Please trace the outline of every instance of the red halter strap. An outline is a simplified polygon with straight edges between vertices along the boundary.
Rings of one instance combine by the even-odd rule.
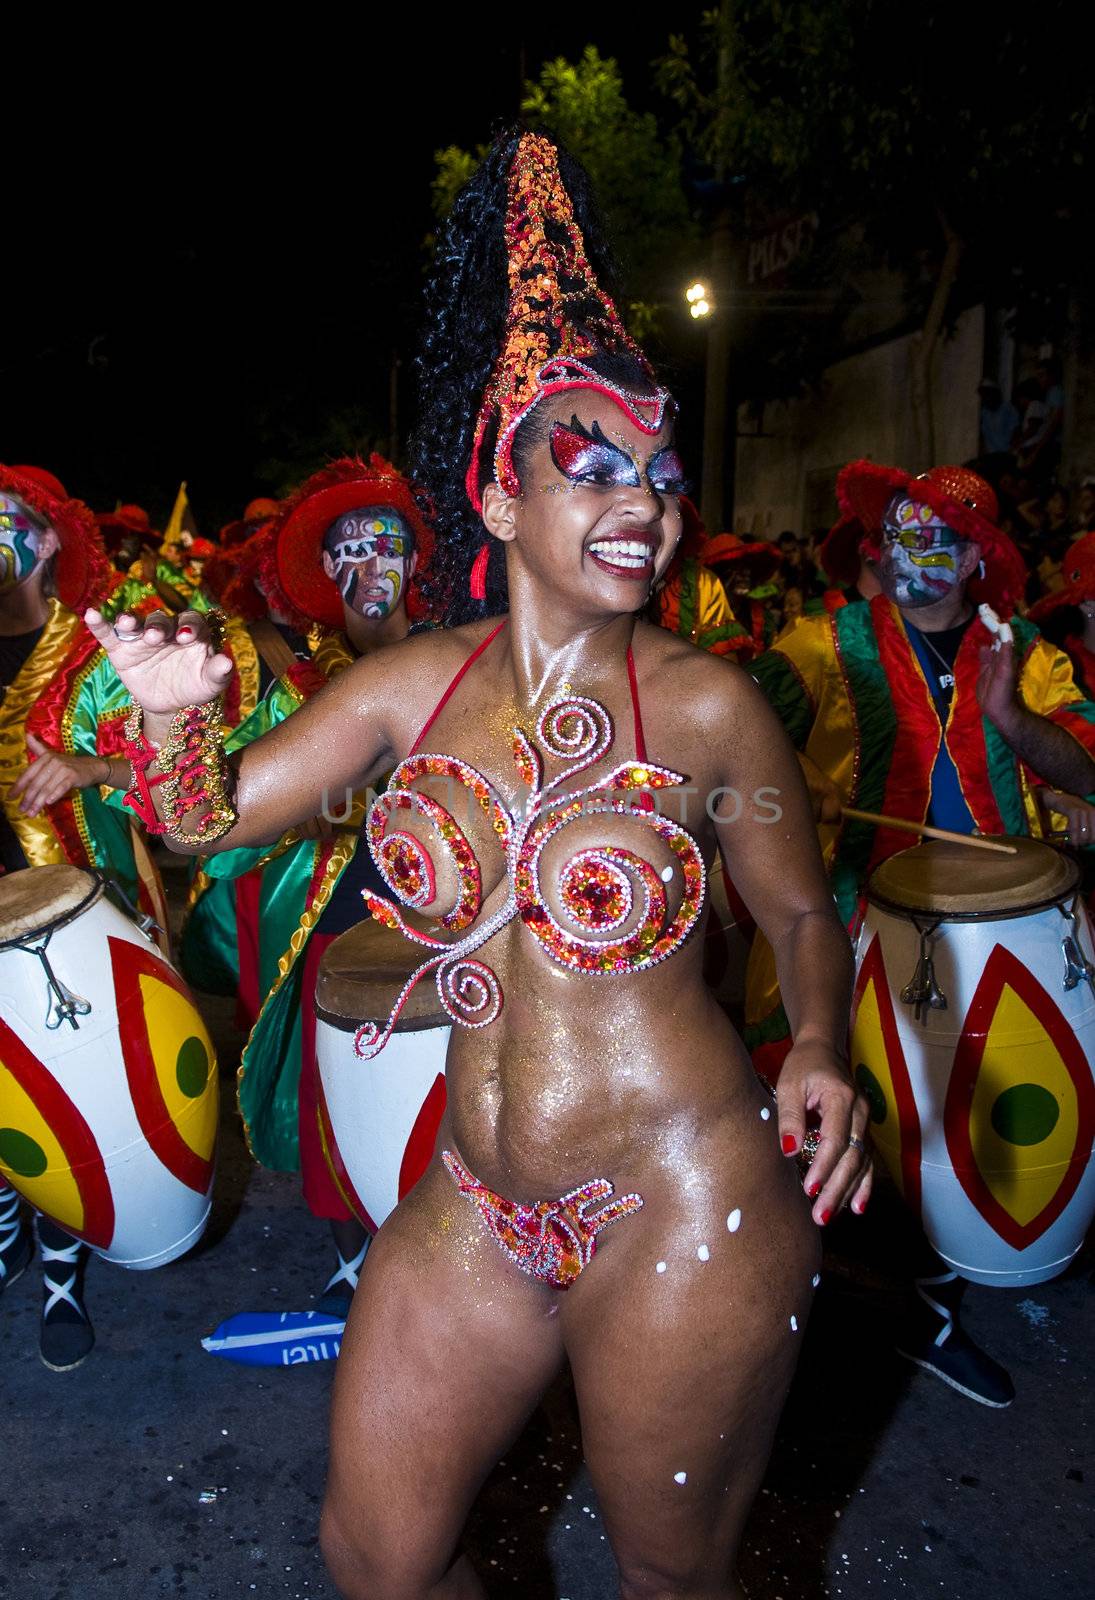
[[[459,668],[420,731],[410,750],[411,755],[417,753],[426,735],[470,668],[497,636],[506,624],[509,618],[503,617],[496,627],[480,643]]]

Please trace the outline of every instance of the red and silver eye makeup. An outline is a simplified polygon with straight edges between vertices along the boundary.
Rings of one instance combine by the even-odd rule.
[[[573,483],[605,487],[641,487],[638,472],[630,456],[605,436],[598,422],[594,421],[591,430],[587,430],[574,415],[569,427],[557,422],[551,427],[550,448],[553,462],[559,471]]]
[[[553,424],[550,436],[550,449],[554,465],[571,483],[599,487],[641,487],[640,471],[631,456],[607,438],[596,420],[588,431],[574,415],[569,427],[560,423]],[[676,446],[670,445],[657,452],[650,460],[645,474],[651,487],[657,494],[675,496],[688,492],[689,484]]]

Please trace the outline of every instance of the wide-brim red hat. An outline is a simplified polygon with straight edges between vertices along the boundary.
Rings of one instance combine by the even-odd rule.
[[[359,458],[341,458],[311,476],[283,506],[271,529],[272,537],[263,559],[261,577],[271,606],[291,619],[301,630],[314,622],[341,628],[344,618],[342,599],[336,584],[324,571],[322,563],[323,537],[337,518],[365,506],[390,506],[400,514],[414,533],[417,564],[414,579],[407,589],[406,610],[413,621],[425,614],[419,586],[433,555],[433,534],[419,507],[411,483],[389,462],[374,452],[367,463]]]
[[[708,539],[703,547],[701,559],[708,566],[747,564],[755,586],[768,582],[780,568],[782,561],[781,553],[768,541],[746,542],[733,533],[725,532]]]
[[[826,577],[831,583],[848,588],[854,587],[859,577],[863,555],[861,546],[867,543],[863,528],[856,516],[842,516],[817,548],[817,559]],[[868,550],[871,559],[876,559],[878,550]]]
[[[251,537],[242,544],[228,549],[220,549],[206,562],[202,572],[202,585],[214,597],[225,612],[250,622],[267,615],[267,604],[255,583],[261,569],[271,531],[268,524],[252,531]]]
[[[859,519],[872,550],[877,546],[880,554],[882,518],[893,496],[899,492],[928,507],[962,538],[979,544],[985,575],[975,574],[966,587],[974,604],[987,603],[1000,614],[1008,616],[1023,593],[1027,576],[1025,563],[1017,547],[996,524],[998,501],[990,484],[965,466],[938,466],[919,476],[861,459],[845,466],[837,476],[836,495],[842,513]]]
[[[1029,619],[1037,623],[1064,605],[1081,605],[1084,601],[1095,599],[1095,533],[1089,533],[1074,541],[1064,553],[1061,563],[1061,574],[1064,581],[1063,587],[1040,598],[1028,611]]]
[[[69,497],[61,482],[45,469],[29,466],[6,466],[0,463],[0,489],[16,496],[56,532],[60,543],[53,572],[58,597],[64,606],[78,614],[105,598],[117,579],[94,515],[84,502]]]
[[[119,542],[127,535],[135,534],[148,541],[159,538],[152,529],[149,513],[143,508],[135,504],[119,506],[115,511],[95,513],[95,521],[109,547]]]

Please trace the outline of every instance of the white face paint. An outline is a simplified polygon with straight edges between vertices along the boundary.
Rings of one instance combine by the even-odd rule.
[[[336,582],[346,604],[361,615],[371,619],[382,619],[395,610],[403,595],[413,551],[413,540],[399,514],[389,507],[368,507],[345,514],[328,530],[324,540],[324,567]]]
[[[0,594],[10,591],[30,576],[38,563],[43,530],[40,524],[17,497],[0,491]]]
[[[914,609],[934,604],[948,596],[960,584],[959,563],[966,542],[936,514],[932,507],[898,493],[892,499],[882,519],[883,552],[878,572],[879,581],[885,595],[897,605]]]

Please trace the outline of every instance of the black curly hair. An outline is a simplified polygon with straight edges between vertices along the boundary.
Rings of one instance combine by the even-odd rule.
[[[438,533],[436,553],[423,587],[433,616],[449,627],[508,610],[504,546],[488,536],[467,496],[465,482],[480,403],[502,343],[508,306],[507,253],[504,234],[508,176],[524,127],[511,127],[496,137],[483,162],[457,196],[439,241],[425,296],[425,324],[418,360],[418,421],[410,446],[410,473],[431,501],[431,519]],[[561,172],[591,265],[601,287],[615,299],[616,261],[601,224],[587,173],[555,140]],[[601,376],[635,393],[649,393],[652,382],[639,361],[627,351],[602,351],[588,361]],[[514,437],[513,460],[518,473],[544,432],[535,409]],[[472,600],[469,590],[470,571],[484,539],[490,539],[485,601]],[[488,433],[483,445],[480,488],[492,479],[494,440]],[[581,308],[570,307],[571,315],[581,317]]]

